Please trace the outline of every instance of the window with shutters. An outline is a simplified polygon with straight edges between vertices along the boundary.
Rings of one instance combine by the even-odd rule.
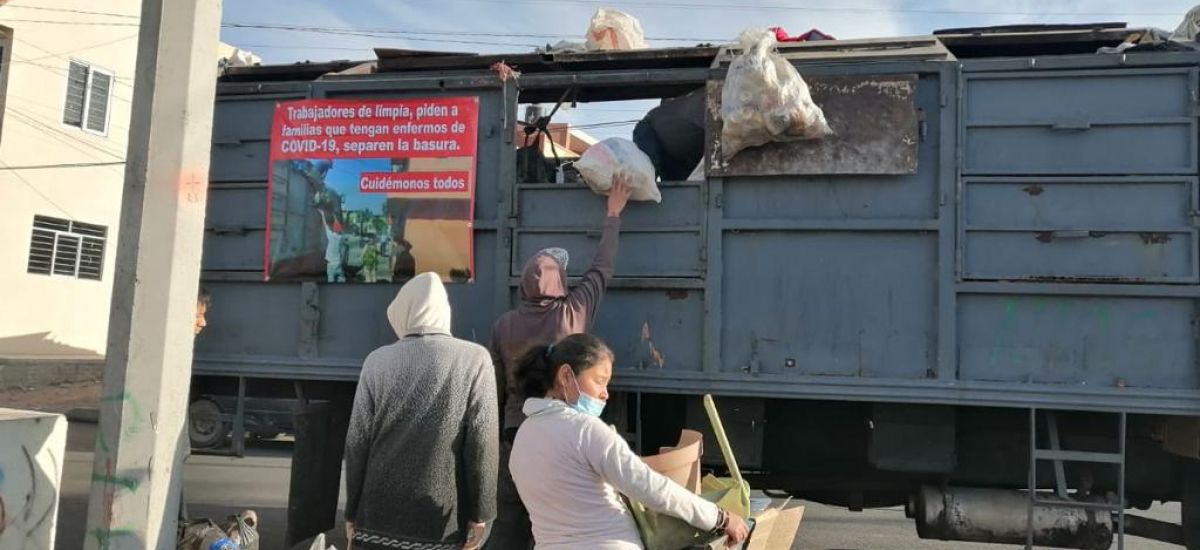
[[[34,216],[27,272],[33,274],[67,276],[81,279],[100,280],[102,275],[107,229],[103,226],[44,216]]]
[[[83,129],[90,132],[102,135],[107,134],[111,96],[114,76],[111,72],[72,59],[69,64],[63,118],[63,123]]]

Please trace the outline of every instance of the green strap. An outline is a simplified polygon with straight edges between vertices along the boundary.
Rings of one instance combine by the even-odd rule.
[[[712,395],[706,394],[703,399],[705,408],[716,437],[727,467],[730,471],[732,477],[738,484],[742,484],[743,480],[733,452],[728,439],[714,401]]]

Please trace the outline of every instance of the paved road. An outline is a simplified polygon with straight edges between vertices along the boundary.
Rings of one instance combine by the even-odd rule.
[[[242,459],[206,456],[191,456],[185,468],[185,493],[192,516],[220,518],[248,507],[257,511],[262,524],[263,550],[283,549],[290,454],[287,442],[269,442],[255,446],[249,452],[253,455]],[[805,503],[806,509],[796,548],[807,550],[1001,550],[1014,547],[919,540],[912,524],[899,509],[874,510],[858,513],[814,503]],[[74,550],[82,548],[88,487],[90,483],[91,452],[95,426],[73,423],[69,435],[67,464],[64,471],[63,504],[59,519],[57,550]],[[1129,538],[1125,547],[1131,550],[1180,550],[1179,547]],[[1157,508],[1147,515],[1170,521],[1178,521],[1178,509],[1176,505]],[[338,526],[329,542],[340,548],[346,548]]]

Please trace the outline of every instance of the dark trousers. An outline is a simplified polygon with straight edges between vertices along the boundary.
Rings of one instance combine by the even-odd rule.
[[[498,516],[493,525],[487,544],[487,550],[527,550],[533,548],[533,539],[529,515],[518,494],[509,469],[509,461],[512,449],[512,437],[503,437],[501,443],[500,454],[499,483],[497,489]]]

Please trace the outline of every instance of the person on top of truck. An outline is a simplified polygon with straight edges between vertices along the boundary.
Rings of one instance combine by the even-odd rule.
[[[586,334],[574,334],[552,345],[532,348],[523,359],[518,376],[528,397],[523,408],[528,417],[519,430],[512,448],[510,469],[514,482],[530,512],[537,550],[585,548],[600,550],[640,550],[643,546],[639,532],[620,495],[625,495],[652,510],[681,519],[697,529],[726,536],[726,546],[735,546],[746,539],[749,531],[743,518],[722,511],[719,507],[651,469],[616,431],[599,419],[609,396],[606,388],[612,377],[613,352],[602,340]]]
[[[525,398],[516,376],[520,358],[532,348],[551,344],[571,334],[588,332],[614,271],[621,217],[632,191],[623,177],[616,175],[607,200],[607,215],[599,244],[591,266],[575,289],[568,290],[567,277],[568,253],[561,248],[543,249],[528,261],[523,270],[519,291],[522,304],[517,308],[502,315],[493,326],[491,351],[497,372],[498,387],[504,388],[501,397],[503,431],[502,435],[499,492],[499,514],[491,536],[495,548],[524,550],[532,543],[529,518],[508,472],[508,456],[513,438],[525,416],[522,410]]]
[[[365,359],[354,400],[345,449],[347,535],[355,550],[381,548],[480,549],[486,537],[486,524],[495,518],[498,453],[498,414],[495,382],[490,356],[484,347],[451,336],[451,306],[439,275],[423,272],[402,287],[386,313],[399,341],[376,350]]]

